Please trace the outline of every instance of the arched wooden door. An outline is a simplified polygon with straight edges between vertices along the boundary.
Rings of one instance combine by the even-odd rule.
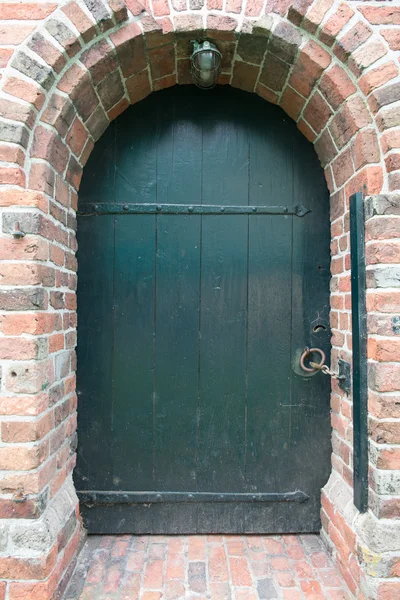
[[[206,92],[190,87],[178,87],[157,93],[129,109],[112,124],[96,146],[85,170],[79,201],[78,346],[79,440],[75,478],[85,522],[90,532],[119,533],[307,532],[319,530],[320,490],[329,476],[330,464],[329,378],[320,373],[311,377],[299,368],[299,357],[305,346],[317,346],[329,353],[329,203],[323,174],[313,148],[280,109],[244,92],[223,87]]]

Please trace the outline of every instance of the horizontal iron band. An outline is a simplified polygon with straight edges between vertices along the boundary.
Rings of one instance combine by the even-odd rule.
[[[82,204],[79,208],[78,215],[83,216],[110,214],[196,214],[204,215],[241,214],[293,215],[301,217],[311,211],[302,205],[290,206],[225,206],[203,205],[159,204],[123,204],[101,203]]]
[[[292,502],[301,503],[309,499],[309,496],[303,491],[298,490],[293,492],[279,493],[225,493],[203,492],[163,492],[149,491],[145,492],[101,491],[77,491],[80,502],[87,505],[92,504],[140,504],[168,502],[173,503],[185,502],[183,503],[246,502],[252,503],[255,502],[263,503],[274,502]]]

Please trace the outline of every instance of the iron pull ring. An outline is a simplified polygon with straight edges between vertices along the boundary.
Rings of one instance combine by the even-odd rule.
[[[300,358],[300,365],[303,370],[310,373],[314,373],[319,370],[323,370],[322,369],[325,364],[326,356],[322,349],[316,348],[310,348],[306,347],[303,352]],[[308,367],[304,364],[307,357],[314,353],[319,354],[321,358],[320,363],[309,363],[313,366]]]

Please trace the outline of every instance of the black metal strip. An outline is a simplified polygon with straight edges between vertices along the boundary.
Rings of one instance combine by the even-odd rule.
[[[291,206],[225,206],[203,205],[160,204],[123,204],[101,203],[89,203],[80,205],[78,215],[83,216],[109,214],[197,214],[215,215],[226,214],[251,214],[286,215],[293,215],[302,217],[311,211],[302,205]]]
[[[368,507],[368,401],[367,358],[367,326],[365,245],[364,232],[365,225],[364,218],[364,207],[363,194],[359,192],[350,197],[350,234],[351,256],[351,289],[352,303],[353,387],[353,422],[354,470],[353,476],[354,482],[354,504],[360,512],[365,512]]]
[[[192,502],[190,503],[215,502],[291,502],[302,503],[310,498],[305,492],[299,490],[294,492],[280,493],[229,493],[195,492],[158,492],[154,491],[142,492],[135,492],[93,491],[78,491],[77,494],[82,504],[136,504],[159,503],[163,502],[167,503]]]

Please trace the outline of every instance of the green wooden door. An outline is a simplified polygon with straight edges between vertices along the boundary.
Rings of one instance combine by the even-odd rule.
[[[329,353],[329,203],[323,173],[312,147],[280,109],[253,95],[226,87],[205,92],[191,87],[175,88],[155,94],[122,114],[110,127],[97,144],[84,173],[79,204],[78,367],[79,423],[78,461],[75,476],[85,522],[91,533],[309,532],[319,530],[320,491],[330,472],[329,378],[321,374],[309,376],[299,368],[299,356],[305,346],[317,346]]]

